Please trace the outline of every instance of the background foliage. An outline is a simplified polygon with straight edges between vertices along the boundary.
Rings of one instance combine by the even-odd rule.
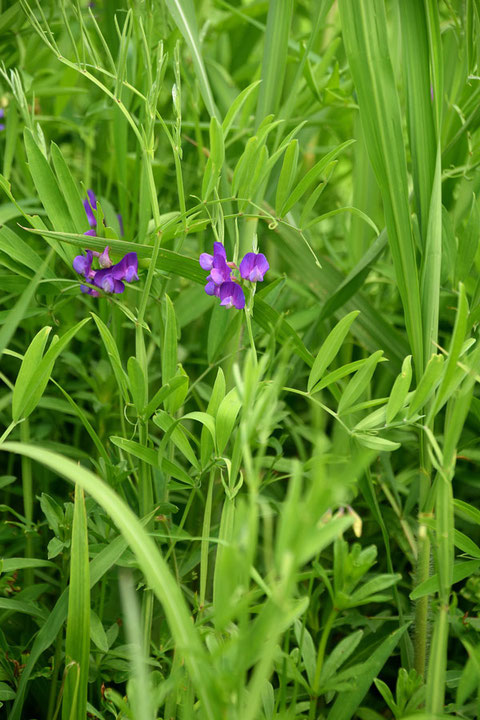
[[[394,0],[198,0],[102,0],[92,3],[23,0],[2,4],[0,18],[1,70],[0,203],[2,494],[0,605],[0,701],[8,718],[178,718],[272,719],[317,718],[333,720],[451,716],[475,719],[480,704],[478,445],[480,417],[477,327],[480,317],[478,218],[480,5],[476,1]],[[225,308],[206,294],[198,255],[212,250],[213,241],[223,242],[234,261],[256,248],[268,257],[270,270],[244,312]],[[141,278],[121,295],[82,295],[71,261],[84,247],[102,251],[107,243],[115,262],[131,250],[138,253]],[[97,237],[84,238],[89,225],[82,204],[88,188],[99,198]]]

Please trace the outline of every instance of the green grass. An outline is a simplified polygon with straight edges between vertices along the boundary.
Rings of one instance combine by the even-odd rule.
[[[478,197],[480,186],[479,3],[366,0],[234,0],[100,0],[94,3],[23,0],[0,5],[0,103],[5,115],[0,133],[0,449],[1,453],[0,708],[7,720],[82,720],[87,717],[139,720],[365,720],[450,717],[477,718],[480,699],[480,514],[478,504],[480,401]],[[197,259],[220,241],[237,265],[248,251],[264,253],[270,265],[265,280],[247,285],[245,309],[226,308],[204,292],[207,274]],[[100,254],[108,244],[113,263],[135,251],[139,277],[120,294],[85,295],[71,262],[87,248]],[[97,196],[95,236],[84,236],[89,224],[82,202],[91,188]]]

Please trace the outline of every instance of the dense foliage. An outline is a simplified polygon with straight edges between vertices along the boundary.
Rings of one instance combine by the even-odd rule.
[[[480,253],[478,247],[480,164],[480,4],[473,0],[137,0],[24,0],[1,4],[0,133],[1,423],[0,705],[9,720],[99,718],[232,720],[478,717],[480,699],[479,392]]]

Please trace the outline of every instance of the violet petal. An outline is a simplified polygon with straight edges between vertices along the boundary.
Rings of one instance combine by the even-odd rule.
[[[245,298],[243,290],[237,283],[231,282],[224,282],[220,288],[220,295],[221,305],[229,308],[234,307],[238,309],[243,309],[245,306]]]

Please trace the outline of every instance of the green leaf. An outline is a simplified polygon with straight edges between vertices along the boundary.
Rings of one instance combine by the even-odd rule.
[[[297,185],[283,205],[283,215],[287,214],[290,210],[302,197],[312,184],[316,182],[323,171],[331,162],[335,158],[347,147],[352,144],[355,140],[348,140],[332,150],[312,167]]]
[[[123,369],[117,346],[114,338],[110,331],[104,323],[95,313],[91,313],[92,316],[97,326],[112,367],[113,372],[117,382],[118,387],[125,403],[129,403],[128,380],[124,370]]]
[[[433,393],[437,385],[443,370],[444,360],[443,355],[439,355],[433,354],[430,359],[414,393],[410,401],[406,418],[410,419],[416,412],[422,408]]]
[[[75,232],[76,228],[71,216],[64,198],[51,168],[29,129],[24,130],[24,139],[29,167],[38,195],[53,226],[55,231]],[[73,251],[68,247],[68,256],[73,260]]]
[[[367,362],[359,369],[351,379],[341,396],[337,412],[340,415],[348,409],[353,406],[357,399],[367,390],[374,372],[378,363],[383,355],[383,351],[379,350],[368,358]]]
[[[394,419],[398,413],[404,406],[410,387],[412,376],[412,369],[411,364],[412,356],[408,355],[403,361],[401,373],[397,376],[388,400],[386,411],[386,421],[389,425]]]
[[[392,653],[408,626],[407,624],[399,628],[389,635],[361,666],[361,671],[355,679],[354,689],[340,693],[330,710],[327,716],[328,720],[350,720],[354,715],[368,691],[375,677],[377,677],[385,663],[392,654]]]
[[[83,233],[88,227],[88,221],[79,190],[77,185],[63,156],[59,147],[52,141],[51,148],[51,155],[58,181],[59,186],[62,190],[73,224],[73,232]],[[67,226],[58,228],[68,230]]]
[[[82,487],[77,487],[75,493],[75,500],[72,532],[68,610],[65,649],[65,664],[66,674],[64,691],[62,701],[62,720],[83,720],[86,715],[86,710],[89,668],[90,636],[90,589],[87,520],[84,493]]]
[[[12,397],[12,416],[14,420],[19,418],[21,414],[21,408],[25,393],[34,380],[39,366],[43,356],[48,337],[52,328],[47,325],[38,332],[31,342],[24,355],[17,377]]]
[[[220,457],[223,453],[230,437],[238,414],[242,404],[235,387],[226,395],[220,403],[216,417],[217,452]]]
[[[155,468],[159,468],[160,464],[158,451],[140,444],[141,443],[116,436],[111,436],[110,439],[112,443],[121,449]],[[193,480],[178,464],[163,457],[161,458],[161,467],[163,471],[181,482],[191,486],[193,485]]]
[[[73,338],[91,318],[85,318],[69,330],[59,339],[55,343],[55,337],[41,361],[38,351],[41,341],[40,339],[35,347],[34,358],[29,357],[24,371],[27,381],[20,384],[17,377],[15,406],[12,402],[12,418],[16,422],[29,416],[37,405],[47,385],[55,362],[57,358]],[[33,359],[37,364],[32,366]]]
[[[133,356],[128,359],[127,366],[130,390],[138,415],[141,415],[144,409],[147,390],[145,377],[142,369],[136,357]]]
[[[323,343],[314,362],[309,376],[307,388],[309,393],[313,390],[317,382],[322,379],[324,372],[336,356],[340,349],[346,336],[353,322],[360,312],[353,311],[341,319],[331,331]]]
[[[480,566],[480,560],[470,560],[454,563],[452,571],[452,584],[459,582],[474,574]],[[440,587],[438,574],[434,574],[418,585],[414,589],[409,596],[412,601],[428,595],[433,595],[438,592]]]
[[[290,191],[297,172],[298,157],[299,151],[298,140],[294,139],[289,144],[285,152],[282,167],[277,185],[275,207],[277,216],[281,217],[284,215],[283,211],[283,207]]]
[[[261,72],[261,83],[259,91],[256,115],[255,125],[257,128],[268,113],[276,113],[279,107],[283,88],[284,79],[287,63],[289,34],[294,4],[292,0],[274,0],[268,4],[267,20],[264,39]]]
[[[401,447],[400,443],[391,441],[375,435],[370,435],[363,433],[355,433],[353,436],[362,446],[380,452],[391,452],[396,450]]]
[[[45,260],[23,292],[18,300],[9,312],[8,316],[0,330],[0,355],[1,355],[13,336],[18,326],[24,317],[27,311],[31,300],[43,276],[50,261],[52,253],[50,251]]]
[[[206,651],[201,641],[197,630],[191,620],[191,614],[180,589],[167,564],[155,544],[131,509],[113,490],[96,475],[63,456],[41,448],[19,443],[5,443],[0,446],[2,450],[27,456],[77,485],[94,498],[105,510],[128,542],[148,583],[164,609],[176,645],[181,651],[194,686],[202,704],[204,714],[208,717],[214,718],[219,716],[219,702],[220,692],[210,668]]]
[[[323,666],[320,681],[320,686],[326,683],[336,672],[341,666],[353,653],[363,637],[363,630],[357,630],[340,641],[331,651],[325,661]]]
[[[192,0],[165,0],[165,3],[175,23],[182,34],[189,48],[192,55],[192,59],[196,74],[196,77],[205,106],[210,115],[218,117],[218,111],[215,104],[209,82],[202,56],[194,5]]]
[[[480,222],[480,217],[478,209],[476,197],[473,195],[469,217],[465,228],[458,235],[458,247],[456,255],[455,276],[455,287],[460,282],[465,282],[469,275],[474,261],[478,246],[478,229]]]
[[[241,91],[230,106],[222,124],[222,129],[225,140],[235,120],[237,115],[250,95],[258,86],[261,82],[261,80],[256,80]]]
[[[164,334],[161,357],[162,363],[162,384],[168,383],[175,375],[177,367],[177,331],[175,311],[172,303],[167,294],[165,296]],[[165,404],[168,412],[172,412],[172,399],[170,395]]]
[[[352,74],[358,99],[362,128],[369,157],[382,197],[385,214],[387,235],[393,258],[396,279],[404,307],[407,331],[418,373],[423,369],[423,344],[420,293],[415,244],[411,226],[407,169],[400,106],[390,54],[389,34],[387,28],[385,4],[383,0],[339,0],[341,25],[346,55]]]
[[[175,421],[167,412],[161,410],[153,417],[153,422],[166,433],[174,426],[170,433],[170,437],[172,441],[192,466],[198,470],[200,470],[200,465],[195,453],[183,429],[179,425],[179,420]]]
[[[95,645],[100,650],[104,653],[108,653],[109,645],[107,637],[104,628],[100,619],[96,613],[92,609],[90,612],[90,638]]]
[[[171,379],[168,383],[164,384],[155,394],[150,401],[145,407],[142,414],[145,418],[149,418],[166,398],[181,387],[188,384],[188,377],[184,375],[177,375]]]

